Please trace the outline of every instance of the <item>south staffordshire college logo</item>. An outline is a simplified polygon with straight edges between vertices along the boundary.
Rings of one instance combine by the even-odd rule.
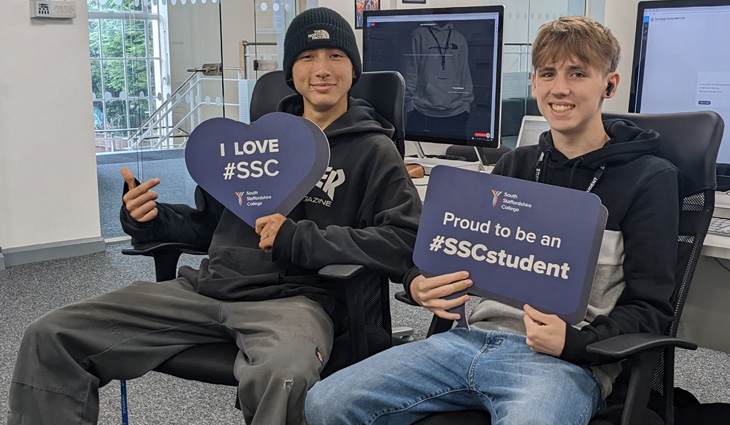
[[[493,207],[496,207],[499,197],[503,192],[502,191],[498,191],[493,189],[492,192],[493,196],[493,200],[492,203]]]

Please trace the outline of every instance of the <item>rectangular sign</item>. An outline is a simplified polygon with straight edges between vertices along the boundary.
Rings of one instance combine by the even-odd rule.
[[[571,325],[580,322],[585,316],[608,212],[595,194],[576,190],[518,179],[437,165],[431,173],[414,252],[414,263],[427,275],[437,275],[464,270],[468,271],[474,283],[469,292],[487,299],[496,300],[521,309],[525,303],[545,313],[556,314]]]

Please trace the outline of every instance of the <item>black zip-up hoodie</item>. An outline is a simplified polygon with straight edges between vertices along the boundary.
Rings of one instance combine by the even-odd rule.
[[[200,188],[196,188],[197,209],[188,206],[158,203],[159,216],[147,224],[134,221],[123,206],[121,216],[123,229],[137,242],[156,241],[180,241],[208,247],[209,257],[201,262],[199,271],[185,266],[178,271],[181,277],[191,282],[199,293],[221,300],[253,301],[304,295],[320,303],[340,330],[343,317],[333,292],[317,286],[317,269],[329,264],[360,264],[386,275],[394,281],[399,281],[413,264],[411,259],[422,204],[391,138],[394,130],[392,125],[377,114],[364,100],[349,98],[349,110],[324,130],[330,145],[330,162],[324,177],[293,210],[278,232],[271,254],[265,253],[258,247],[259,237],[253,229]],[[301,115],[302,96],[293,95],[282,100],[278,110]]]
[[[607,396],[621,367],[617,364],[604,364],[608,359],[589,354],[585,348],[590,343],[621,334],[640,332],[661,333],[669,326],[673,313],[669,300],[674,286],[674,272],[676,263],[679,204],[678,171],[671,163],[659,157],[659,135],[651,130],[642,130],[629,121],[614,119],[603,122],[610,140],[601,148],[570,160],[555,148],[549,131],[542,134],[538,145],[519,148],[504,155],[495,166],[493,173],[533,181],[537,178],[543,183],[586,191],[595,179],[592,189],[609,212],[586,317],[579,325],[567,327],[565,345],[560,359],[592,367]],[[503,331],[524,335],[523,310],[485,299],[474,310],[469,318],[470,325],[481,329]],[[404,281],[408,284],[417,274],[417,270],[410,270]],[[580,208],[580,205],[555,205],[556,208]]]

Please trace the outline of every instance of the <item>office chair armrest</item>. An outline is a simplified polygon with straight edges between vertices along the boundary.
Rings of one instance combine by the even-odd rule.
[[[398,291],[394,296],[397,300],[406,304],[414,306],[419,306],[419,304],[418,304],[409,297],[408,296],[405,291]]]
[[[695,350],[698,346],[691,342],[672,337],[647,333],[636,333],[617,336],[588,345],[586,349],[589,353],[599,354],[613,360],[630,359],[631,371],[629,378],[628,390],[621,414],[621,424],[632,424],[643,423],[650,395],[654,371],[661,355],[665,349],[677,347]]]
[[[627,358],[644,351],[656,349],[662,349],[670,347],[676,347],[694,350],[698,347],[695,343],[672,337],[661,335],[646,333],[620,335],[590,344],[586,348],[587,352],[601,355],[613,360],[619,360]]]
[[[368,356],[369,352],[366,331],[365,333],[364,290],[363,279],[354,278],[367,270],[363,265],[342,264],[332,264],[324,267],[318,270],[318,275],[329,280],[337,281],[334,286],[343,288],[345,297],[346,308],[348,312],[348,327],[350,334],[351,359],[355,362],[362,360]],[[338,281],[348,281],[344,286]]]
[[[344,264],[330,264],[318,270],[318,275],[325,278],[339,280],[350,279],[367,269],[363,265]]]
[[[453,327],[453,321],[441,318],[434,314],[433,316],[427,332],[427,337],[428,337],[434,334],[441,333],[447,331]],[[413,306],[421,306],[413,300],[407,295],[405,291],[398,291],[394,296],[397,300],[406,304]],[[413,332],[411,329],[409,334]]]
[[[122,249],[123,255],[136,255],[149,256],[153,257],[155,265],[156,281],[173,280],[176,276],[178,259],[182,253],[197,255],[207,255],[207,250],[206,248],[186,243],[174,242],[149,242],[133,244],[132,248]]]
[[[123,249],[122,252],[125,255],[136,255],[153,256],[159,253],[167,251],[179,251],[182,253],[186,253],[196,255],[207,255],[207,250],[203,247],[199,247],[192,244],[177,242],[147,242],[145,243],[136,243],[132,245],[132,248]]]

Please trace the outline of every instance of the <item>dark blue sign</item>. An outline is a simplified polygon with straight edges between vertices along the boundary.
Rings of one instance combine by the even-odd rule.
[[[427,274],[441,274],[466,270],[474,282],[468,292],[520,308],[526,303],[545,313],[556,314],[569,323],[579,323],[585,315],[608,212],[595,194],[517,179],[449,167],[439,166],[431,171],[414,253],[414,263]]]
[[[280,213],[286,216],[304,197],[322,177],[329,162],[329,145],[326,137],[319,127],[310,121],[294,115],[276,112],[262,116],[250,126],[240,122],[224,118],[215,118],[204,121],[190,134],[185,151],[186,165],[191,176],[202,188],[253,228],[257,218],[274,213]]]

